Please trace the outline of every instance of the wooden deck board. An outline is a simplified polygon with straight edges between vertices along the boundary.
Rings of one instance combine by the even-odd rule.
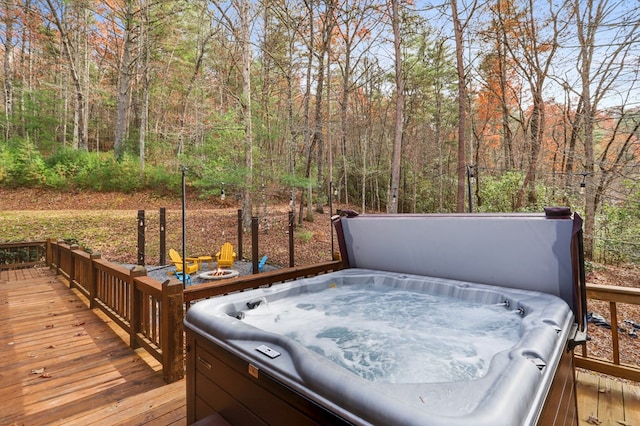
[[[0,402],[0,424],[19,425],[186,425],[186,393],[184,380],[167,385],[162,380],[159,366],[153,358],[141,349],[134,351],[127,346],[127,334],[111,326],[110,319],[97,310],[89,310],[83,297],[66,286],[64,280],[57,278],[46,267],[18,271],[0,271]],[[577,370],[577,385],[579,426],[599,423],[603,425],[640,426],[640,386],[636,383],[622,382],[587,371]],[[48,378],[30,372],[44,367]]]
[[[109,424],[145,425],[186,424],[185,382],[181,381],[166,386],[157,366],[146,362],[156,362],[142,351],[132,351],[126,343],[126,333],[116,333],[109,325],[111,321],[97,311],[89,310],[79,294],[70,289],[46,268],[36,268],[31,270],[3,271],[0,277],[0,350],[0,424],[34,425]],[[31,373],[44,367],[44,373]]]

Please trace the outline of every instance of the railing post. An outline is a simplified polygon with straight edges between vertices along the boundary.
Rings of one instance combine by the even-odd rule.
[[[145,210],[138,210],[137,223],[137,265],[145,265]]]
[[[237,221],[238,243],[238,251],[237,256],[238,260],[243,260],[243,230],[242,221],[243,211],[242,209],[238,209],[237,214]]]
[[[159,248],[160,252],[159,257],[159,265],[166,265],[166,208],[162,207],[161,206],[159,215],[160,227],[160,237]]]
[[[182,324],[184,313],[184,299],[183,286],[181,282],[175,279],[163,281],[162,288],[161,321],[160,331],[161,333],[161,341],[163,373],[163,378],[166,383],[171,383],[184,377],[184,346],[183,328]]]
[[[100,253],[90,253],[90,265],[88,289],[89,295],[89,308],[93,310],[96,306],[96,303],[95,303],[97,291],[98,275],[98,270],[95,266],[94,260],[102,258]]]
[[[52,238],[48,238],[47,241],[46,246],[47,254],[47,265],[50,269],[54,263],[54,256],[53,247],[54,247],[53,243],[54,239]]]
[[[69,276],[69,287],[70,289],[74,287],[75,286],[74,282],[76,278],[75,265],[74,250],[76,250],[80,247],[77,245],[72,245],[69,247],[70,251],[70,255]]]
[[[131,268],[130,275],[129,291],[130,315],[129,323],[130,342],[129,344],[132,349],[136,349],[140,346],[137,340],[137,335],[140,330],[141,320],[141,306],[142,306],[140,294],[137,290],[135,281],[137,277],[148,275],[145,266],[137,265]]]

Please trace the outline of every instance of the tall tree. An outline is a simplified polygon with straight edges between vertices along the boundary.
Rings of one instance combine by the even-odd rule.
[[[7,142],[11,136],[11,128],[13,116],[13,83],[14,45],[13,30],[16,17],[16,7],[15,0],[2,0],[2,19],[5,28],[4,47],[4,59],[3,63],[4,75],[4,92],[5,126],[5,132],[4,137]]]
[[[466,140],[466,105],[467,101],[465,69],[463,59],[463,26],[459,17],[457,0],[451,0],[451,10],[454,27],[454,31],[456,51],[456,57],[458,84],[458,135],[457,168],[457,185],[456,210],[459,214],[464,211],[466,158],[465,150]]]
[[[517,22],[517,34],[509,48],[515,63],[522,73],[529,87],[529,94],[531,98],[531,112],[529,118],[528,129],[529,151],[525,177],[517,195],[516,208],[520,210],[525,204],[525,195],[529,204],[536,204],[537,196],[535,188],[538,165],[544,135],[545,119],[544,89],[547,78],[554,63],[556,53],[569,22],[567,14],[567,3],[562,3],[558,6],[551,4],[544,18],[537,11],[534,0],[530,1],[522,15],[523,19]]]
[[[402,70],[403,59],[402,50],[402,36],[400,2],[402,0],[390,0],[389,3],[393,37],[395,76],[396,93],[395,110],[395,123],[390,186],[390,191],[388,191],[387,206],[387,212],[393,214],[398,213],[398,192],[400,180],[400,171],[402,150],[404,117],[404,104],[405,100],[404,85],[404,80]]]
[[[116,96],[116,117],[114,139],[114,152],[117,159],[122,159],[125,151],[125,139],[129,126],[130,87],[138,56],[137,51],[137,40],[140,35],[140,9],[138,8],[135,0],[124,0],[114,12],[119,22],[122,32],[122,42],[119,60]]]
[[[67,11],[66,3],[62,2],[55,4],[50,0],[46,0],[50,13],[49,15],[59,32],[65,55],[69,64],[70,73],[75,93],[74,116],[74,131],[73,142],[74,148],[87,149],[87,136],[85,132],[86,127],[85,122],[87,116],[85,111],[86,105],[86,96],[82,78],[83,60],[79,46],[75,43],[72,35],[73,27],[66,21]],[[79,2],[75,6],[82,8],[86,6],[83,2]]]
[[[240,22],[235,22],[224,7],[218,2],[212,2],[220,13],[224,22],[232,32],[236,41],[240,45],[241,53],[241,66],[242,86],[240,100],[244,129],[244,165],[245,169],[244,184],[242,196],[243,222],[245,227],[249,227],[251,223],[252,211],[252,203],[251,194],[253,187],[253,146],[252,113],[251,74],[251,66],[252,58],[250,26],[251,18],[249,0],[233,0],[232,5]]]
[[[602,166],[609,160],[604,152],[610,152],[614,138],[607,144],[599,165],[601,176],[597,184],[595,165],[596,161],[594,147],[594,129],[595,117],[600,102],[614,87],[614,83],[627,69],[627,59],[640,39],[640,17],[638,8],[629,10],[624,18],[627,23],[619,25],[609,46],[597,46],[598,36],[608,32],[608,28],[623,17],[616,15],[624,1],[594,0],[575,0],[574,4],[577,29],[577,37],[580,47],[577,64],[581,84],[580,101],[582,107],[580,120],[584,141],[586,183],[585,194],[585,257],[592,259],[594,251],[595,220],[598,204],[610,172],[619,169],[629,147],[625,143],[620,150],[620,155],[614,156],[613,167]],[[626,115],[621,113],[621,118]]]
[[[323,98],[325,74],[326,70],[325,61],[329,61],[329,55],[335,23],[335,6],[336,0],[324,0],[325,9],[321,15],[321,38],[319,41],[319,48],[316,52],[317,64],[316,73],[317,75],[315,95],[315,110],[314,117],[313,140],[312,145],[316,146],[317,150],[317,195],[316,212],[323,213],[323,202],[326,198],[323,196],[324,182],[324,139]],[[325,102],[329,102],[328,94]],[[312,215],[308,218],[312,219]]]
[[[340,101],[340,129],[339,136],[341,164],[341,181],[345,183],[344,194],[344,202],[348,204],[349,192],[345,186],[349,179],[349,163],[347,159],[347,140],[348,130],[353,123],[348,114],[350,106],[352,92],[359,87],[354,78],[358,79],[359,75],[353,76],[354,73],[369,56],[371,46],[378,41],[374,34],[383,17],[377,1],[373,0],[345,0],[338,3],[339,9],[336,14],[335,45],[332,49],[337,65],[340,69],[342,78],[342,91]],[[366,180],[366,172],[364,162],[362,175],[363,185]],[[358,84],[365,86],[369,83],[366,78]],[[368,75],[369,67],[365,65],[363,73]],[[367,127],[366,131],[371,132],[371,127]],[[364,200],[364,185],[362,196]],[[366,161],[365,156],[362,161]]]

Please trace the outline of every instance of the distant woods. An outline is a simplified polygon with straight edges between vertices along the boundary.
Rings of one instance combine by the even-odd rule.
[[[568,205],[585,217],[587,257],[628,249],[617,261],[638,260],[640,228],[640,163],[638,82],[640,3],[615,0],[518,1],[514,0],[420,2],[359,0],[251,1],[176,1],[120,0],[107,2],[47,0],[0,0],[0,24],[3,114],[0,120],[0,185],[123,190],[150,187],[165,191],[179,191],[181,166],[186,166],[188,183],[204,195],[236,195],[248,217],[272,196],[286,197],[301,221],[313,209],[322,210],[330,198],[361,212],[541,211],[545,205]]]

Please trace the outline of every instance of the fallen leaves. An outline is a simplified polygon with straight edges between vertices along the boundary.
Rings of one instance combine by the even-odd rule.
[[[593,416],[589,416],[587,420],[586,421],[587,423],[595,425],[599,425],[602,423],[597,417]]]
[[[49,373],[45,372],[45,367],[44,367],[37,369],[33,369],[31,370],[31,374],[34,374],[41,378],[49,378],[53,377]]]

